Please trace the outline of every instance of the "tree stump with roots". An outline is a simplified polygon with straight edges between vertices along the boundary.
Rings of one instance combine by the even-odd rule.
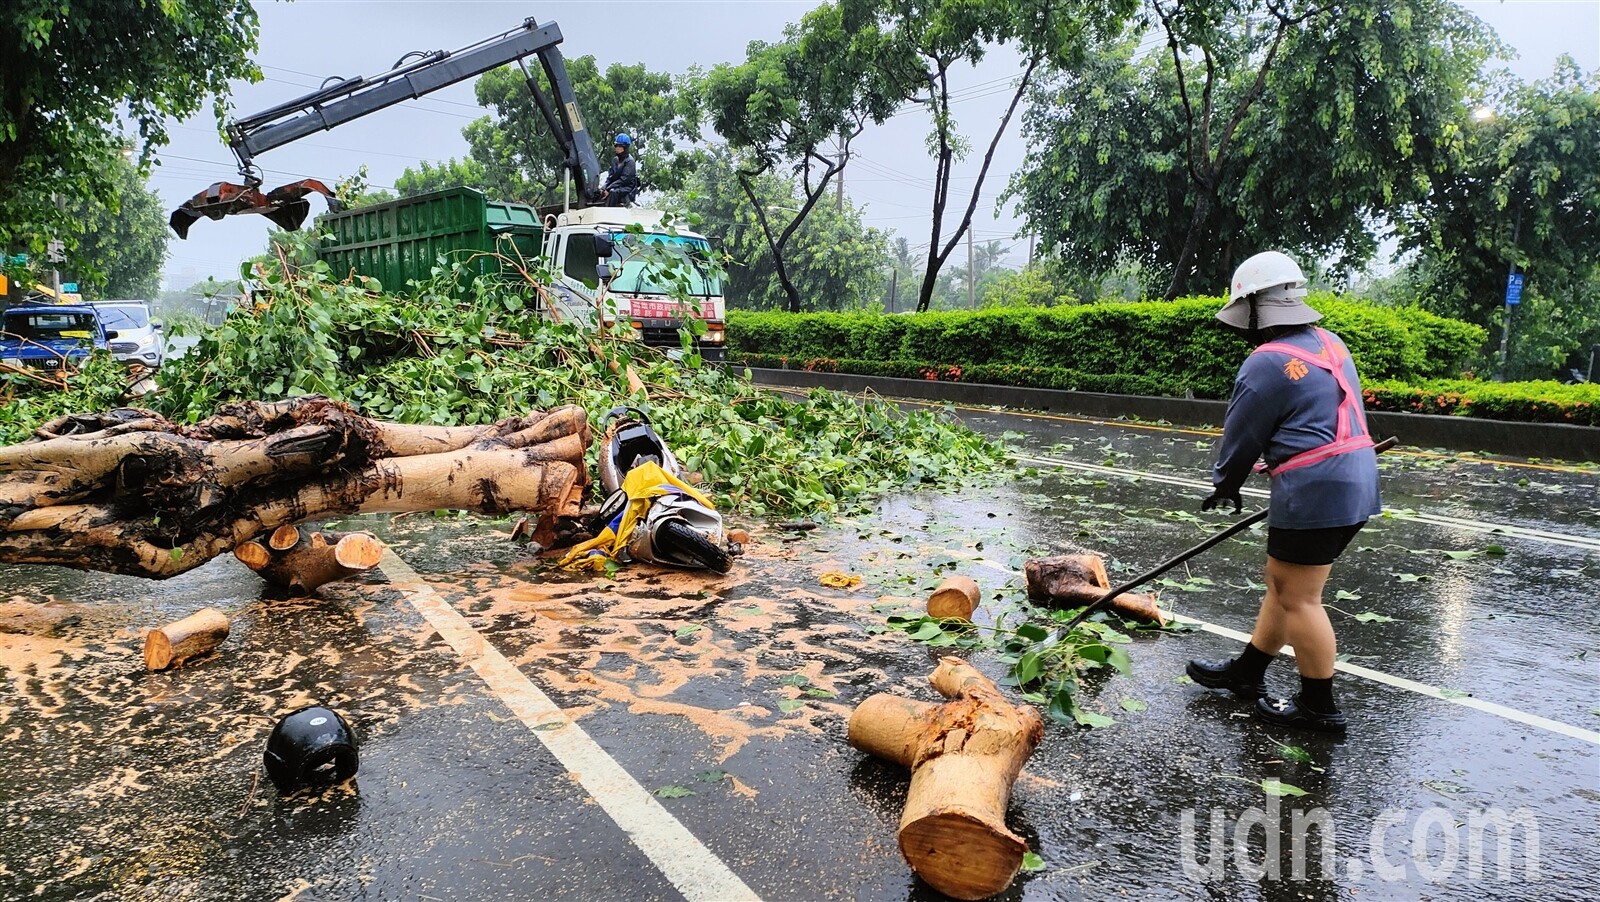
[[[400,425],[364,418],[343,404],[315,396],[270,403],[250,402],[224,405],[216,415],[192,426],[177,425],[150,411],[134,408],[60,418],[40,428],[30,441],[0,448],[0,562],[50,564],[160,579],[175,576],[284,525],[354,513],[392,513],[455,509],[491,514],[526,510],[552,526],[560,518],[577,518],[588,479],[584,457],[593,437],[583,408],[568,406],[479,426],[448,427]]]

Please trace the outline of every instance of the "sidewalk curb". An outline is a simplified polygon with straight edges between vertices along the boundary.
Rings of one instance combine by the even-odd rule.
[[[1110,418],[1130,416],[1191,426],[1221,424],[1228,404],[1223,401],[1109,394],[968,383],[759,368],[750,368],[755,383],[851,392],[871,390],[885,396],[983,406],[999,406]],[[1374,435],[1397,435],[1404,445],[1572,461],[1600,461],[1600,428],[1554,424],[1517,422],[1447,416],[1370,411],[1367,416]]]

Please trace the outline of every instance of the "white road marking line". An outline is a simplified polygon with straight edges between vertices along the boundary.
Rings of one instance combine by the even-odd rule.
[[[444,640],[464,659],[514,715],[522,721],[677,889],[690,901],[759,900],[757,895],[574,722],[556,704],[390,549],[385,551],[382,569]]]
[[[1542,729],[1595,745],[1600,746],[1600,733],[1469,696],[1455,696],[1440,688],[1350,663],[1340,662],[1335,664],[1337,670],[1390,686],[1477,710],[1509,720]],[[1194,624],[1203,631],[1245,643],[1250,641],[1250,634],[1163,610],[1162,614],[1168,618]],[[1021,575],[1020,572],[998,562],[984,558],[976,558],[974,562],[1006,574]],[[1293,656],[1294,652],[1292,647],[1284,646],[1283,653]]]
[[[1565,534],[1532,528],[1485,522],[1435,514],[1396,510],[1385,512],[1391,518],[1486,534],[1520,538],[1565,546],[1587,551],[1600,551],[1600,539]],[[1167,484],[1210,491],[1212,486],[1209,481],[1160,473],[1035,456],[1020,456],[1016,459],[1024,463],[1041,464],[1064,469],[1072,469],[1104,476],[1146,480]],[[1270,491],[1249,487],[1241,488],[1241,495],[1263,498],[1270,497]]]

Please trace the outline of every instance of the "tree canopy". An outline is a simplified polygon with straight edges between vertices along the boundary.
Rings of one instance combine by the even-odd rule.
[[[1364,265],[1377,248],[1372,226],[1428,195],[1435,181],[1459,165],[1469,106],[1483,63],[1501,48],[1488,27],[1450,0],[1358,0],[1319,6],[1312,0],[1148,0],[1141,24],[1150,30],[1088,55],[1076,68],[1055,68],[1032,98],[1024,126],[1030,145],[1040,149],[1012,182],[1010,193],[1045,245],[1072,266],[1099,273],[1133,260],[1167,274],[1167,297],[1224,285],[1233,266],[1257,250],[1276,248],[1349,267]]]
[[[529,90],[521,69],[509,66],[483,74],[475,86],[477,102],[492,111],[461,129],[470,149],[466,158],[407,169],[396,181],[396,187],[405,197],[459,184],[476,188],[498,200],[541,205],[560,201],[563,188],[563,156]],[[566,59],[566,67],[581,114],[601,156],[602,169],[609,164],[609,147],[616,133],[630,133],[643,189],[663,190],[678,187],[697,158],[689,145],[700,137],[693,91],[683,90],[674,76],[652,72],[642,65],[613,64],[601,72],[594,55]],[[543,91],[549,90],[543,70],[530,66]]]
[[[788,295],[777,276],[775,262],[758,218],[758,209],[783,226],[796,216],[801,192],[794,179],[782,173],[769,173],[749,179],[756,198],[753,203],[737,178],[731,151],[717,148],[691,176],[682,191],[669,195],[669,202],[700,218],[719,249],[729,256],[726,292],[731,305],[743,309],[778,309],[788,307]],[[847,201],[841,208],[830,202],[819,204],[797,227],[785,253],[789,276],[807,311],[833,311],[869,306],[877,301],[889,261],[889,239],[886,233],[863,225],[859,209]]]
[[[1401,296],[1435,312],[1487,326],[1500,326],[1509,265],[1525,273],[1524,299],[1514,329],[1509,370],[1512,375],[1546,377],[1566,366],[1583,366],[1592,345],[1600,342],[1600,176],[1600,73],[1583,73],[1569,57],[1563,57],[1549,79],[1526,84],[1502,77],[1483,100],[1479,118],[1464,129],[1464,162],[1400,218],[1403,247],[1418,253],[1406,276],[1410,289]]]
[[[119,157],[114,164],[115,192],[109,198],[80,201],[69,207],[70,220],[78,235],[78,255],[83,262],[78,274],[82,293],[88,299],[155,299],[160,289],[161,269],[165,259],[169,235],[166,212],[158,194],[150,188],[136,165]]]
[[[145,154],[168,141],[164,121],[194,115],[210,95],[219,123],[223,117],[230,79],[259,79],[260,72],[248,56],[256,47],[258,20],[249,0],[201,0],[131,3],[126,0],[12,0],[0,5],[0,198],[0,247],[40,252],[51,237],[70,241],[66,205],[115,196],[123,150],[134,145]]]
[[[740,164],[732,172],[743,189],[792,313],[802,308],[802,294],[788,270],[786,247],[818,206],[830,182],[848,163],[851,142],[870,123],[881,123],[891,115],[906,91],[917,83],[917,71],[904,65],[905,59],[887,51],[883,34],[872,27],[850,27],[841,5],[822,4],[787,29],[782,43],[751,42],[743,64],[718,66],[704,77],[700,89],[711,123],[735,151]],[[800,191],[791,214],[784,216],[764,203],[757,181],[785,169],[792,173]]]

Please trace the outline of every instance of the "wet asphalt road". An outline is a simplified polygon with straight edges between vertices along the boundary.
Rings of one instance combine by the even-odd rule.
[[[1349,674],[1337,682],[1353,735],[1341,742],[1261,728],[1238,702],[1178,681],[1186,659],[1236,654],[1239,642],[1207,631],[1138,636],[1131,675],[1087,679],[1084,704],[1117,722],[1095,731],[1054,723],[1014,790],[1009,820],[1044,859],[1003,897],[1033,899],[1595,899],[1600,883],[1589,864],[1600,806],[1600,599],[1600,471],[1396,453],[1384,459],[1387,516],[1362,532],[1327,589],[1341,650],[1355,664],[1577,728],[1554,730]],[[416,589],[392,574],[326,587],[320,599],[276,599],[230,558],[165,583],[31,567],[0,567],[0,597],[53,598],[92,605],[54,637],[0,635],[0,897],[58,899],[676,899],[697,890],[674,885],[414,605]],[[937,653],[881,626],[898,598],[920,597],[943,565],[979,580],[991,615],[1020,600],[1020,561],[1080,544],[1104,553],[1116,573],[1136,572],[1197,542],[1226,518],[1194,513],[1204,490],[1161,480],[1204,479],[1211,438],[1196,431],[958,410],[978,430],[1012,434],[1021,455],[1017,474],[956,494],[904,492],[868,513],[805,535],[758,528],[750,554],[724,579],[630,569],[613,581],[552,575],[507,541],[504,521],[418,516],[345,522],[378,531],[440,597],[557,704],[725,866],[763,899],[938,899],[909,873],[894,844],[907,775],[847,747],[844,724],[853,705],[878,690],[934,699],[925,681]],[[281,798],[261,774],[261,749],[276,717],[315,700],[341,709],[363,739],[356,783],[312,797]],[[1173,575],[1161,600],[1185,617],[1247,632],[1257,604],[1265,536],[1255,533],[1221,546]],[[138,655],[143,630],[209,604],[234,616],[233,635],[217,654],[167,674],[145,674]],[[1289,842],[1296,820],[1324,813],[1331,826],[1332,872],[1320,868],[1321,841]],[[866,583],[853,593],[820,586],[826,570],[859,573]],[[1307,793],[1275,800],[1260,782],[1277,779]],[[1284,827],[1273,851],[1252,813]],[[1268,682],[1289,689],[1293,666],[1277,662]],[[1473,828],[1498,812],[1518,829]],[[1310,761],[1291,761],[1278,742],[1304,749]],[[1305,879],[1292,879],[1296,856],[1312,860]]]

